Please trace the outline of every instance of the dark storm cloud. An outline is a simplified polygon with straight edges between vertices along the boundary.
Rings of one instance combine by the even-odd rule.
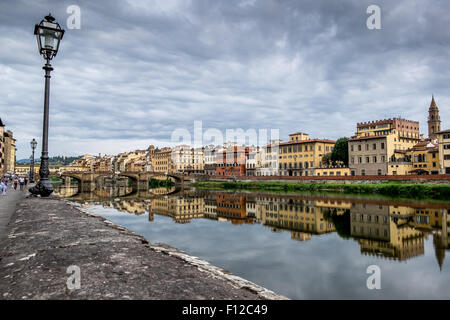
[[[55,68],[52,79],[50,154],[111,153],[145,147],[152,143],[161,146],[169,143],[172,131],[179,127],[193,131],[193,120],[203,120],[203,128],[215,127],[220,129],[279,128],[283,139],[292,131],[305,131],[316,137],[336,138],[354,134],[356,122],[398,116],[420,121],[422,132],[426,133],[426,115],[431,93],[435,94],[445,129],[449,125],[448,62],[450,35],[448,29],[450,4],[445,1],[363,1],[359,0],[325,1],[250,1],[214,1],[210,0],[156,1],[131,0],[127,1],[2,1],[0,5],[0,42],[1,118],[18,138],[18,158],[28,157],[28,141],[41,135],[43,89],[42,60],[37,53],[36,42],[32,33],[34,25],[50,10],[66,30],[60,52],[53,62]],[[382,12],[382,30],[367,30],[367,7],[372,4],[380,5]],[[66,28],[67,7],[74,4],[81,8],[81,30],[70,30]]]

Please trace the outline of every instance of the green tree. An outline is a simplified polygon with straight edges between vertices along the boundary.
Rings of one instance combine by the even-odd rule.
[[[339,162],[341,162],[345,165],[347,166],[349,161],[348,148],[348,138],[344,137],[337,139],[334,148],[331,154],[331,161],[335,164]]]
[[[331,153],[329,153],[325,154],[322,158],[322,164],[326,166],[330,166],[332,163],[331,157]]]

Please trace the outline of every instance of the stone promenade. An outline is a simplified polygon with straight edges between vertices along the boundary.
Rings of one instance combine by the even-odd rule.
[[[69,202],[58,198],[33,198],[20,199],[6,229],[0,248],[0,299],[256,299],[285,299],[275,293],[229,273],[204,261],[162,244],[151,244],[144,238],[101,217],[93,215]],[[80,269],[80,287],[74,279],[75,274],[71,270]]]

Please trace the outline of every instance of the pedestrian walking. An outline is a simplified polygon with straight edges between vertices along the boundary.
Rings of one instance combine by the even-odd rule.
[[[22,177],[19,178],[20,191],[23,191],[24,187],[24,178]]]
[[[17,190],[17,186],[19,181],[18,181],[17,177],[15,177],[13,182],[14,186],[14,190]]]
[[[4,181],[2,180],[0,183],[0,189],[2,196],[6,196],[6,193],[7,187]]]
[[[24,179],[25,186],[27,186],[28,182],[28,178],[27,175]]]

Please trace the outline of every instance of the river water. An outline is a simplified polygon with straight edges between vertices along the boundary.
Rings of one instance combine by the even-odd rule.
[[[450,202],[433,202],[328,194],[287,194],[201,190],[188,190],[167,194],[167,190],[161,189],[133,194],[128,187],[107,188],[88,194],[77,193],[77,188],[55,187],[55,193],[81,203],[91,211],[131,230],[145,237],[152,243],[166,243],[251,281],[292,299],[450,299],[450,217],[448,213]]]

